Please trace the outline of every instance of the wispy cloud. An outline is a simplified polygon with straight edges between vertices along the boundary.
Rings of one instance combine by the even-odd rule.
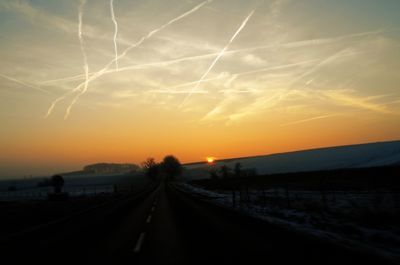
[[[323,119],[334,117],[339,115],[341,114],[328,114],[326,115],[322,115],[316,116],[309,118],[298,120],[291,122],[285,123],[280,126],[284,126],[282,127],[286,126],[297,125],[297,124],[306,123],[312,121]]]
[[[48,93],[49,94],[50,92],[37,86],[32,85],[17,79],[3,74],[0,74],[0,77],[4,78],[11,81],[19,84],[26,87],[46,93]]]
[[[217,56],[210,65],[206,71],[201,77],[192,90],[192,91],[196,91],[198,88],[203,79],[206,78],[206,77],[213,68],[218,61],[229,47],[230,44],[234,41],[237,36],[246,25],[247,23],[254,13],[254,10],[250,12],[250,13],[244,20],[224,48],[219,52]],[[190,97],[192,93],[189,93],[185,98],[181,104],[180,107],[182,107]]]
[[[362,97],[353,95],[352,90],[327,90],[327,91],[319,92],[333,102],[340,105],[347,106],[353,108],[357,108],[366,110],[383,114],[394,114],[398,115],[400,112],[396,112],[387,108],[384,104],[374,103],[370,97]]]
[[[88,3],[83,24],[81,11],[79,26],[67,16],[60,16],[39,5],[23,1],[5,1],[0,4],[1,8],[29,19],[31,23],[71,34],[70,38],[78,33],[81,46],[81,54],[75,48],[74,61],[79,62],[77,55],[83,56],[85,63],[89,57],[91,73],[88,67],[80,74],[78,65],[71,71],[53,71],[53,73],[79,73],[74,75],[47,80],[47,75],[24,75],[21,67],[15,76],[12,69],[0,69],[4,78],[39,91],[65,92],[65,87],[69,87],[66,93],[60,95],[49,106],[46,116],[50,115],[60,102],[73,96],[66,109],[66,117],[82,95],[91,90],[89,101],[98,101],[149,98],[165,103],[171,110],[194,94],[199,95],[191,100],[203,106],[196,108],[187,105],[183,111],[195,108],[202,121],[223,120],[238,121],[247,117],[270,112],[273,108],[284,109],[293,104],[302,104],[291,100],[324,102],[327,106],[340,106],[383,114],[396,113],[396,104],[387,105],[389,99],[371,98],[370,92],[363,90],[363,81],[356,87],[351,86],[355,92],[343,88],[342,82],[356,78],[357,65],[370,64],[370,68],[377,69],[378,63],[383,57],[382,53],[399,45],[394,41],[383,38],[387,31],[383,29],[364,30],[359,32],[340,34],[325,33],[319,35],[302,29],[302,27],[282,30],[281,26],[289,25],[291,21],[284,21],[288,0],[269,1],[257,7],[266,11],[263,15],[250,13],[227,43],[224,35],[212,36],[207,30],[209,20],[219,20],[221,3],[202,2],[192,1],[194,7],[158,27],[153,25],[170,14],[163,14],[160,18],[144,21],[140,11],[133,13],[118,7],[118,23],[113,10],[117,1],[109,0],[107,13],[108,19],[101,20],[101,25],[94,23],[90,8],[98,6],[95,2]],[[165,29],[172,24],[191,15],[207,5],[213,8],[207,11],[208,20],[204,22],[200,13],[187,20],[187,24]],[[240,12],[234,12],[226,27],[233,27]],[[250,29],[230,46],[233,40],[246,27]],[[140,22],[127,27],[128,17]],[[387,75],[393,74],[385,65],[380,64],[379,68],[384,68]],[[99,46],[94,39],[108,38]],[[366,79],[366,71],[360,71],[360,80]],[[122,38],[127,36],[138,41],[128,42]],[[143,34],[148,25],[155,28]],[[63,53],[56,60],[63,61]],[[35,76],[43,77],[42,81],[36,80]],[[133,33],[143,35],[138,39]],[[150,12],[159,12],[157,7]],[[246,24],[250,17],[252,23]],[[179,8],[188,8],[186,4]],[[115,47],[110,47],[110,40]],[[201,102],[208,98],[208,103]],[[317,113],[315,117],[324,116]]]
[[[207,0],[198,5],[186,12],[177,17],[176,17],[159,27],[151,31],[147,35],[143,36],[138,42],[132,44],[127,48],[116,58],[112,60],[103,68],[94,74],[87,80],[79,85],[74,89],[53,101],[47,113],[46,117],[51,114],[52,111],[57,103],[65,98],[67,94],[72,93],[78,91],[82,89],[83,85],[86,89],[82,90],[83,92],[79,93],[73,100],[67,108],[65,118],[67,118],[72,108],[76,103],[81,95],[83,95],[87,90],[88,83],[102,76],[115,61],[126,56],[127,53],[134,48],[138,47],[140,45],[146,40],[150,38],[155,34],[170,25],[190,15],[195,12],[203,6],[213,0]]]
[[[329,38],[304,40],[284,43],[277,43],[230,50],[227,50],[223,53],[227,56],[241,53],[248,54],[243,57],[249,56],[246,58],[255,58],[250,52],[266,50],[274,50],[278,48],[282,49],[305,48],[315,46],[333,44],[349,39],[367,36],[375,35],[380,31],[369,31],[367,32],[363,32]],[[146,69],[154,67],[166,67],[171,65],[190,61],[198,61],[208,59],[218,55],[221,52],[213,52],[204,54],[190,56],[186,56],[179,58],[152,62],[138,63],[129,66],[120,67],[117,72],[115,69],[109,69],[104,72],[104,74],[108,74],[117,73],[121,71],[128,71],[142,69]],[[85,78],[84,74],[78,74],[73,76],[54,79],[50,80],[42,81],[41,84],[44,85],[56,83],[60,83],[83,80]],[[257,65],[260,66],[261,59],[259,57],[258,60]],[[342,56],[347,56],[352,54],[350,52]],[[88,74],[91,76],[95,74],[94,72]],[[183,45],[178,43],[172,45]],[[343,52],[342,50],[338,52]]]

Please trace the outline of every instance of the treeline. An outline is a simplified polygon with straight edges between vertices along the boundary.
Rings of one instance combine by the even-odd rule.
[[[156,162],[154,158],[149,158],[144,161],[141,165],[142,169],[146,175],[152,180],[160,180],[164,178],[168,180],[172,180],[176,177],[181,175],[183,170],[182,166],[180,162],[177,158],[172,155],[168,155],[160,162]]]
[[[379,190],[400,191],[400,166],[389,166],[381,167],[361,168],[343,169],[319,171],[290,173],[258,175],[255,173],[249,174],[247,170],[239,171],[236,165],[234,169],[227,168],[223,165],[221,168],[210,171],[210,179],[191,180],[191,183],[202,186],[208,189],[214,189],[229,190],[235,187],[244,185],[249,188],[261,189],[278,188],[282,188],[290,187],[290,189],[307,190],[319,190],[323,189],[344,190],[374,191]]]
[[[101,173],[122,173],[135,172],[139,170],[139,166],[135,164],[128,164],[108,163],[98,163],[96,164],[88,165],[83,168],[84,172]]]
[[[233,169],[229,168],[227,165],[223,165],[218,168],[217,168],[213,166],[209,169],[209,172],[211,179],[216,180],[220,178],[225,179],[225,180],[229,178],[234,178],[236,179],[244,177],[248,178],[249,177],[253,177],[257,176],[257,172],[256,169],[252,168],[243,169],[242,165],[239,161],[238,163],[236,163]]]

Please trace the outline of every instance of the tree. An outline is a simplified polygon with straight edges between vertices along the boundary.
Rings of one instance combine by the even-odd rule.
[[[213,168],[209,170],[209,172],[211,179],[218,179],[218,177],[217,170]]]
[[[160,164],[156,163],[154,158],[150,158],[152,157],[148,158],[141,164],[142,168],[147,176],[151,179],[154,180],[159,175],[160,171]]]
[[[62,188],[64,184],[64,180],[62,176],[60,175],[53,175],[51,178],[51,186],[55,187],[54,188],[54,193],[61,193]]]
[[[182,166],[179,160],[175,157],[171,155],[168,155],[164,157],[162,164],[162,168],[163,170],[167,175],[169,179],[172,179],[177,176],[181,175],[182,171]]]
[[[238,163],[235,163],[234,171],[235,177],[240,177],[242,173],[242,166],[240,162],[236,162]]]
[[[148,169],[156,165],[155,159],[151,157],[148,158],[143,162],[141,164],[142,169],[146,172]]]
[[[225,165],[222,165],[220,171],[221,173],[223,178],[228,178],[229,176],[230,168]]]

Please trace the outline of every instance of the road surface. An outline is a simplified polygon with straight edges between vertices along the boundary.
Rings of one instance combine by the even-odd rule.
[[[9,261],[1,264],[155,264],[292,264],[298,263],[307,264],[386,264],[382,260],[366,254],[352,252],[348,250],[293,233],[205,202],[185,194],[164,182],[141,193],[111,202],[103,206],[72,218],[1,241],[1,261]]]

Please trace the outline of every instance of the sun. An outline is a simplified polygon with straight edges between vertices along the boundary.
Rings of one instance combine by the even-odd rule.
[[[214,157],[207,157],[206,159],[207,163],[211,164],[214,163],[215,159]]]

